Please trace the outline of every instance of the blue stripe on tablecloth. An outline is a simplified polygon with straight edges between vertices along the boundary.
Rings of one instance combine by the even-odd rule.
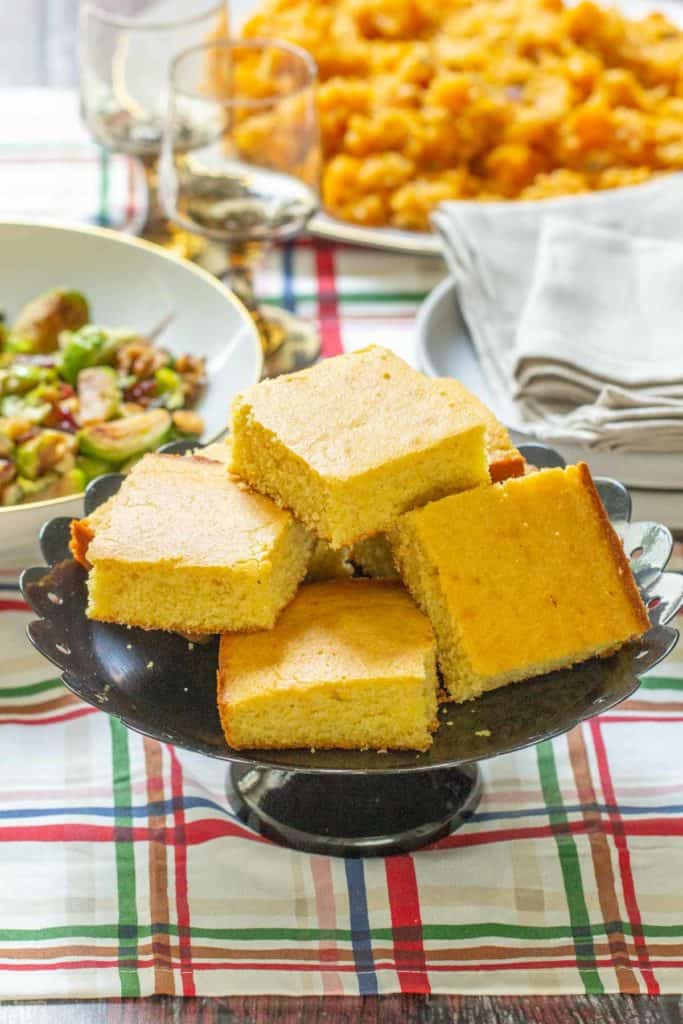
[[[146,816],[170,814],[179,809],[189,810],[198,808],[216,812],[231,817],[236,817],[226,806],[204,798],[194,796],[118,808],[118,813],[124,812],[128,816],[141,818]],[[115,817],[117,809],[105,806],[79,806],[75,804],[66,807],[53,807],[0,809],[0,820],[67,815],[89,815],[99,817]],[[511,811],[474,813],[469,819],[471,823],[510,820],[547,815],[559,809],[550,806]],[[620,804],[617,811],[622,815],[648,815],[683,814],[683,804],[658,805],[626,805]],[[617,809],[612,804],[565,804],[561,809],[566,813],[579,814],[591,809],[600,813],[614,813]]]
[[[294,287],[294,242],[288,242],[283,245],[281,250],[282,264],[282,304],[285,309],[296,314],[296,297]]]
[[[354,858],[345,858],[345,868],[349,899],[350,923],[354,961],[358,974],[359,994],[364,995],[376,995],[378,991],[371,941],[363,860]]]

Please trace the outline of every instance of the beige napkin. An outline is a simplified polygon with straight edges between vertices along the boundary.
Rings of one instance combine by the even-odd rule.
[[[510,425],[540,439],[620,450],[683,451],[683,242],[678,241],[683,221],[683,175],[673,175],[636,188],[529,203],[492,204],[460,202],[443,203],[434,216],[472,338],[496,400],[508,407],[512,399],[518,420]]]

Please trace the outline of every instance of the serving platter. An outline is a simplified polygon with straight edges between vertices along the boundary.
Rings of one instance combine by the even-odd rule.
[[[419,309],[416,321],[417,358],[420,369],[432,376],[457,378],[484,402],[509,429],[516,444],[529,443],[531,439],[520,427],[513,403],[500,404],[493,396],[459,306],[455,284],[451,278],[445,278],[429,295]],[[634,490],[634,499],[638,514],[659,517],[673,529],[683,529],[683,458],[680,454],[628,453],[599,451],[576,445],[562,445],[557,447],[567,462],[587,461],[594,475],[608,474],[616,477]]]
[[[176,635],[94,622],[86,618],[86,573],[68,553],[69,519],[61,516],[44,525],[40,544],[47,565],[26,570],[21,581],[22,592],[38,618],[28,625],[31,644],[60,669],[65,685],[80,698],[121,720],[129,728],[167,743],[231,763],[228,786],[232,807],[262,834],[297,848],[344,855],[387,854],[421,846],[456,827],[477,803],[480,784],[477,762],[534,744],[557,735],[626,699],[638,686],[640,676],[664,658],[677,642],[678,632],[667,625],[683,602],[683,575],[664,572],[672,547],[671,534],[657,523],[630,523],[629,493],[613,479],[596,481],[611,519],[623,539],[637,581],[650,609],[652,628],[641,641],[612,656],[492,692],[466,705],[443,705],[434,744],[427,753],[317,750],[249,751],[231,749],[223,738],[215,702],[217,642],[199,645]],[[113,474],[95,480],[86,491],[85,510],[88,515],[119,488],[123,478]],[[542,446],[529,446],[524,455],[538,466],[564,465],[558,453]]]

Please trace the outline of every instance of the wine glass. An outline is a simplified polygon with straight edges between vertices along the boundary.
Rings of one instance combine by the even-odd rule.
[[[188,45],[228,36],[227,0],[80,0],[80,92],[82,116],[91,133],[106,148],[138,157],[144,166],[148,192],[146,217],[140,231],[145,237],[185,252],[182,232],[171,232],[158,196],[158,158],[160,153],[169,69],[172,59]],[[186,126],[178,133],[182,136],[192,129]]]
[[[261,335],[266,373],[272,375],[309,365],[320,353],[318,330],[283,310],[260,308],[254,296],[253,270],[269,245],[297,236],[319,206],[320,144],[315,91],[317,72],[313,59],[304,50],[282,41],[255,40],[213,42],[185,50],[172,62],[168,109],[161,164],[161,191],[168,213],[180,227],[226,246],[228,260],[227,281],[252,314]]]

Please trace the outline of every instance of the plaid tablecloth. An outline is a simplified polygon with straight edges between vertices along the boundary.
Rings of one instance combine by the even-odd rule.
[[[237,821],[225,799],[223,765],[142,738],[70,696],[23,637],[28,614],[16,591],[16,566],[0,570],[0,998],[136,996],[152,994],[365,994],[394,992],[519,993],[682,992],[683,979],[683,658],[674,656],[647,679],[634,699],[563,738],[484,764],[484,797],[472,821],[452,836],[414,855],[363,861],[301,855],[264,842]],[[28,213],[126,224],[135,214],[134,174],[124,160],[105,162],[84,137],[68,94],[0,93],[0,216]],[[413,315],[422,296],[442,274],[440,263],[302,242],[274,253],[260,280],[270,299],[319,319],[326,355],[375,340],[411,357]]]

